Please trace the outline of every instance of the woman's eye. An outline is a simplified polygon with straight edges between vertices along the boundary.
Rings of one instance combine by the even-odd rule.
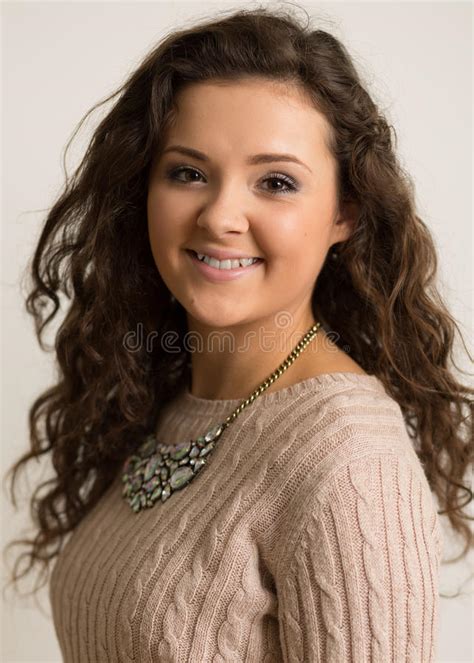
[[[200,173],[194,169],[187,167],[181,167],[173,169],[172,169],[167,172],[167,177],[168,177],[173,180],[176,180],[182,182],[184,181],[182,179],[178,179],[177,175],[181,173],[187,173],[192,172],[197,174],[200,175]],[[194,180],[187,180],[190,181],[196,181]]]
[[[263,182],[278,182],[287,188],[283,188],[279,187],[272,190],[267,189],[267,192],[273,195],[281,193],[285,194],[297,191],[298,189],[296,182],[290,177],[280,173],[272,173],[265,178],[264,178]],[[177,168],[173,168],[167,171],[166,176],[170,179],[184,184],[199,181],[195,178],[184,180],[177,177],[181,174],[196,174],[200,177],[202,177],[201,173],[195,169],[190,167],[179,167]]]
[[[267,191],[272,194],[283,193],[290,193],[298,191],[298,186],[294,180],[288,176],[282,174],[276,173],[272,173],[266,177],[263,181],[266,182],[270,181],[282,183],[287,188],[285,189],[278,188],[273,190]]]

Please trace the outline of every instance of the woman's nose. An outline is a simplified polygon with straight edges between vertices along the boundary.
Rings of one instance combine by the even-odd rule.
[[[203,208],[198,217],[197,224],[200,227],[205,229],[212,235],[219,236],[229,232],[235,232],[242,233],[247,231],[249,227],[249,222],[244,209],[244,205],[236,202],[236,196],[235,192],[227,191],[224,201],[224,194],[217,196],[213,201],[209,201]]]

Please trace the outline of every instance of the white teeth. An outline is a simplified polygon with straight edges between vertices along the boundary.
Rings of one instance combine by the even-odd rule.
[[[197,253],[197,256],[200,261],[203,261],[215,268],[222,269],[234,269],[241,266],[246,268],[258,260],[257,258],[245,258],[237,260],[237,259],[230,260],[230,259],[219,261],[214,258],[207,256],[204,254]]]

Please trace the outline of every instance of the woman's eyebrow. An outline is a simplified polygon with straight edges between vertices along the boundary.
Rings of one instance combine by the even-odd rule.
[[[295,156],[290,154],[282,153],[264,153],[251,156],[247,158],[247,163],[251,165],[280,161],[289,162],[293,162],[304,167],[310,172],[312,172],[309,167]],[[183,154],[183,155],[193,157],[198,160],[205,162],[209,162],[210,160],[208,156],[201,152],[193,148],[187,147],[180,145],[171,145],[161,152],[164,154],[173,151]]]

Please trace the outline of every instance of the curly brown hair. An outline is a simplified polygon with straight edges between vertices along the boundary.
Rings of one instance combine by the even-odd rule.
[[[60,292],[69,300],[66,315],[57,332],[54,347],[58,371],[57,383],[39,396],[29,409],[30,447],[9,470],[13,505],[17,471],[30,461],[48,453],[55,476],[37,486],[31,497],[31,512],[37,531],[34,538],[11,541],[29,546],[16,561],[12,576],[14,584],[37,563],[44,577],[68,535],[101,498],[138,442],[156,428],[159,413],[189,378],[189,353],[184,349],[172,354],[157,345],[130,351],[122,341],[139,320],[145,335],[173,330],[181,340],[186,332],[186,311],[173,301],[155,266],[146,229],[146,202],[150,165],[176,112],[175,98],[179,90],[198,81],[236,81],[250,76],[300,86],[330,123],[330,148],[337,161],[339,200],[356,200],[360,210],[353,236],[337,245],[338,260],[326,259],[313,292],[314,318],[337,333],[337,341],[366,372],[377,376],[401,408],[407,428],[430,485],[452,527],[465,540],[462,556],[474,545],[465,505],[472,500],[472,492],[463,482],[473,461],[472,416],[474,390],[457,380],[451,367],[455,330],[463,336],[436,289],[437,254],[429,229],[415,211],[413,182],[400,166],[394,147],[396,133],[371,98],[346,48],[329,32],[303,25],[290,9],[258,8],[221,15],[167,35],[146,57],[120,88],[88,111],[68,141],[65,153],[85,120],[97,108],[115,98],[112,108],[97,126],[82,160],[70,179],[66,171],[64,187],[47,214],[28,272],[32,280],[25,308],[33,316],[39,345],[44,349],[43,330],[60,309]],[[29,563],[21,574],[16,571],[25,555]]]

